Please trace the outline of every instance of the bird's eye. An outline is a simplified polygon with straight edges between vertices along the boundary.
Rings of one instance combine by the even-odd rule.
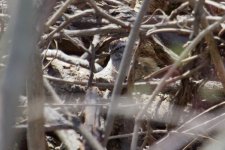
[[[118,45],[118,46],[110,48],[110,52],[111,54],[122,51],[123,53],[125,46],[123,45]]]
[[[123,45],[121,45],[114,50],[117,51],[124,50],[125,46]]]

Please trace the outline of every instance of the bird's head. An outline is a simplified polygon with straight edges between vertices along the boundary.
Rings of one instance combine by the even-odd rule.
[[[110,58],[114,60],[115,61],[121,61],[122,59],[123,53],[126,45],[126,41],[122,39],[118,39],[120,40],[115,40],[111,42],[109,46]]]

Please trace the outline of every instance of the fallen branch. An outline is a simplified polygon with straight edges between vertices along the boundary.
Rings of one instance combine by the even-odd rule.
[[[47,49],[42,52],[42,57],[48,57],[53,58],[51,57],[55,58],[54,57],[62,61],[66,62],[70,64],[77,65],[79,65],[85,68],[89,68],[89,62],[86,60],[74,56],[74,57],[67,55],[61,51],[59,50],[52,49],[50,50],[51,49]],[[97,72],[103,69],[102,68],[102,67],[96,63],[95,64],[95,68]]]

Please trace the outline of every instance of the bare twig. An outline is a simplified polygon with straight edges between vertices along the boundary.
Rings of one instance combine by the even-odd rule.
[[[129,28],[129,23],[127,23],[115,18],[104,12],[104,10],[103,10],[99,7],[97,6],[94,0],[87,0],[91,6],[95,9],[97,13],[103,17],[111,22],[121,26],[121,27],[128,28]]]
[[[74,1],[76,0],[68,0],[64,3],[63,4],[54,14],[46,23],[46,27],[48,27],[48,28],[61,16],[70,4]]]
[[[80,18],[94,13],[94,10],[90,9],[91,10],[86,10],[71,16],[67,16],[67,20],[64,22],[58,27],[54,30],[50,32],[47,36],[44,37],[44,40],[48,40],[47,41],[51,39],[55,33],[59,32],[64,28],[70,23],[75,20]]]
[[[149,30],[146,34],[146,36],[151,36],[153,34],[165,32],[173,32],[182,33],[189,34],[192,32],[190,30],[186,29],[172,28],[165,28],[161,29]]]
[[[27,130],[28,148],[31,150],[45,150],[45,143],[44,122],[44,103],[46,98],[44,92],[43,87],[44,89],[42,74],[41,62],[40,55],[37,50],[34,49],[34,53],[30,60],[30,66],[28,74],[27,87],[28,107],[28,126]]]
[[[58,49],[58,42],[54,40],[57,52],[56,53],[54,57],[41,69],[44,70],[49,67],[49,65],[53,62],[54,58],[55,60],[57,55]],[[43,56],[43,58],[42,61],[44,58]],[[46,50],[46,52],[47,52],[47,51]]]
[[[167,65],[169,66],[166,66],[150,74],[145,77],[144,76],[144,80],[149,80],[149,79],[154,77],[160,74],[169,70],[172,65]],[[192,56],[182,60],[182,61],[180,62],[185,63],[195,60],[201,56],[199,55],[195,55],[193,56]]]
[[[126,138],[134,136],[133,135],[133,133],[127,133],[129,134],[116,135],[110,136],[109,139],[110,140],[121,138]],[[165,134],[169,132],[166,130],[154,130],[153,129],[152,134]],[[145,132],[141,131],[143,132],[138,132],[139,135],[144,135],[148,132]]]
[[[19,4],[17,9],[15,6],[11,5],[12,10],[16,10],[13,12],[11,12],[12,16],[9,27],[11,39],[10,52],[11,52],[2,88],[2,93],[0,102],[2,106],[0,116],[1,120],[0,131],[1,129],[0,140],[0,149],[2,150],[15,149],[11,147],[15,144],[11,143],[14,136],[14,130],[11,129],[15,121],[16,111],[16,107],[18,100],[19,95],[21,94],[25,84],[27,69],[29,66],[29,57],[33,55],[34,50],[36,49],[35,45],[38,39],[39,34],[42,33],[42,28],[38,25],[42,25],[43,21],[46,16],[39,15],[40,11],[40,8],[36,8],[37,4],[32,1],[26,0],[13,3],[11,4]],[[45,9],[49,9],[55,1],[39,1],[39,5],[41,8],[43,13],[48,14]],[[44,3],[46,7],[41,7],[43,4]]]
[[[195,68],[191,70],[189,70],[181,75],[179,76],[174,77],[167,80],[166,79],[166,84],[168,84],[174,82],[178,80],[180,80],[184,78],[190,77],[190,76],[198,71],[206,65],[206,62],[203,62],[202,64]]]
[[[100,37],[99,35],[95,35],[93,38],[93,40],[91,44],[90,45],[89,50],[91,54],[90,63],[89,61],[90,70],[90,74],[88,82],[88,87],[92,86],[92,83],[94,75],[95,65],[94,67],[95,61],[95,55],[96,47],[99,42]]]
[[[187,7],[189,4],[188,0],[187,2],[183,2],[179,7],[172,11],[169,17],[169,20],[173,20],[179,12],[183,11],[183,9]]]
[[[123,33],[127,32],[127,30],[115,25],[111,24],[109,25],[107,25],[103,27],[95,28],[88,29],[82,30],[68,30],[64,29],[63,31],[64,33],[69,35],[72,36],[89,36],[97,34],[112,33],[119,33],[123,32],[121,33],[125,32]]]
[[[129,35],[127,45],[126,45],[122,60],[122,62],[121,62],[118,76],[116,80],[115,87],[113,90],[112,97],[112,101],[110,107],[108,111],[106,124],[105,129],[105,135],[103,144],[104,146],[107,144],[108,138],[110,134],[112,129],[115,116],[114,111],[117,106],[118,102],[118,95],[120,95],[122,88],[122,84],[126,76],[126,73],[130,64],[132,55],[133,53],[132,51],[135,44],[135,42],[138,37],[139,30],[142,20],[143,16],[144,16],[148,6],[149,2],[148,0],[145,0],[142,5],[141,9],[137,16],[136,20],[132,29]]]
[[[120,27],[113,24],[111,24],[101,27],[93,28],[82,30],[70,30],[64,29],[60,32],[64,32],[63,33],[73,37],[74,36],[92,36],[98,34],[123,33],[127,33],[128,31],[129,30]],[[177,28],[178,24],[189,24],[189,25],[193,22],[193,18],[183,18],[183,19],[176,21],[171,21],[163,23],[152,24],[150,25],[141,25],[141,33],[146,34],[147,31],[154,28],[165,28],[163,27],[170,28]],[[221,19],[221,17],[215,16],[208,16],[205,18],[211,22],[214,21],[217,21]],[[60,37],[61,36],[60,33],[55,33],[53,37],[54,38]],[[184,29],[177,29],[179,32],[179,30],[182,32],[190,32]],[[41,38],[45,40],[48,35],[45,35]],[[57,29],[58,28],[52,27],[50,28],[53,30]]]

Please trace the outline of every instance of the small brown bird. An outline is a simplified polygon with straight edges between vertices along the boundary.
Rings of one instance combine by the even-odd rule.
[[[126,44],[126,42],[127,38],[123,38],[114,41],[110,43],[109,47],[110,55],[110,59],[107,64],[105,68],[101,71],[95,74],[95,79],[100,79],[101,82],[101,79],[108,81],[115,81],[116,78],[118,73],[120,64],[122,59],[123,54]],[[143,42],[138,49],[139,50],[141,51],[140,54],[137,59],[138,60],[138,64],[136,64],[135,69],[135,80],[139,80],[153,72],[159,69],[158,64],[157,66],[156,60],[146,53],[146,49],[152,49],[152,47],[147,44],[144,45],[146,46],[143,46]],[[143,53],[144,51],[144,55]]]
[[[115,80],[118,73],[119,68],[122,58],[126,43],[126,41],[119,39],[120,40],[116,40],[112,42],[111,42],[109,46],[110,58],[105,68],[99,72],[95,74],[95,78],[98,79],[106,79],[108,81],[113,81]]]

